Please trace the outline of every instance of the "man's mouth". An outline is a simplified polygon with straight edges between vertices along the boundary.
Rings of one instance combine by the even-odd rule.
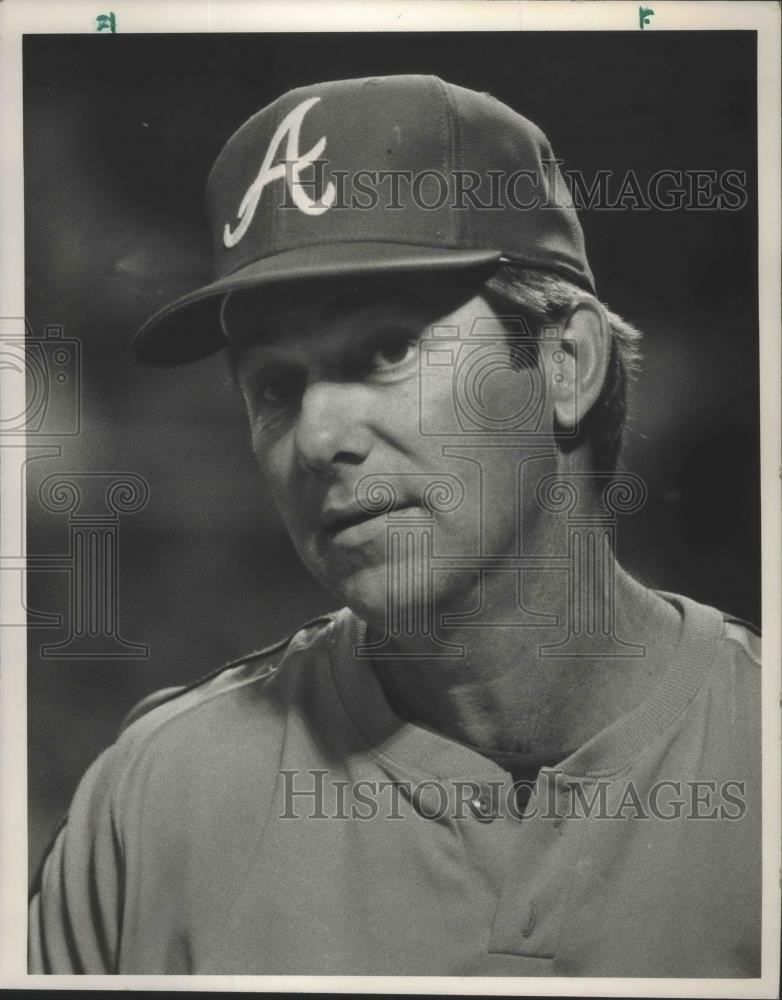
[[[376,512],[368,511],[354,505],[343,508],[332,508],[324,512],[321,522],[322,531],[327,537],[332,538],[353,527],[367,522],[385,518],[387,514],[410,507],[410,504],[400,504],[389,510],[384,509]]]

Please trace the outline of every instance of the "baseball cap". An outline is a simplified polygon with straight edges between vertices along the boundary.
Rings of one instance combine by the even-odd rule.
[[[213,242],[213,281],[160,308],[138,331],[132,345],[139,360],[152,365],[172,365],[206,356],[224,345],[219,306],[226,293],[316,278],[341,278],[371,274],[496,269],[503,260],[558,273],[594,293],[594,281],[586,257],[583,234],[566,185],[546,136],[536,125],[495,98],[425,75],[399,75],[327,82],[291,90],[252,116],[231,136],[215,162],[207,182],[207,208]]]

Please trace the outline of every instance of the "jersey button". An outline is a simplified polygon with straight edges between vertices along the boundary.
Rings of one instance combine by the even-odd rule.
[[[478,819],[482,822],[490,822],[495,818],[495,814],[490,793],[484,790],[472,800],[472,804]]]

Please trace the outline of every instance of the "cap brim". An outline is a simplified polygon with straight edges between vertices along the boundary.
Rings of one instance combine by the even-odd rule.
[[[140,328],[133,340],[133,351],[142,363],[159,366],[175,365],[207,356],[225,345],[219,314],[221,298],[226,293],[243,289],[265,287],[304,279],[344,277],[372,273],[434,272],[439,270],[485,268],[489,270],[500,262],[501,251],[425,247],[401,244],[357,242],[351,243],[317,245],[284,252],[251,263],[232,274],[179,298],[157,312]]]

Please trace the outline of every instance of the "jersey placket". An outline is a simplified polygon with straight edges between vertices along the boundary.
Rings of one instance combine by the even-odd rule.
[[[514,956],[551,961],[555,956],[574,881],[583,824],[572,818],[568,819],[569,805],[568,791],[562,782],[563,774],[542,768],[534,791],[522,812],[514,806],[511,776],[499,791],[500,801],[496,801],[497,788],[484,786],[478,798],[474,818],[460,824],[468,866],[491,883],[497,903],[487,942],[488,954]],[[480,802],[492,799],[497,807],[491,816],[481,815]]]

